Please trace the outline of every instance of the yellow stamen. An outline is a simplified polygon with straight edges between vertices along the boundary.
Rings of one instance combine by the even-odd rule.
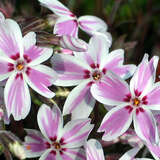
[[[24,65],[22,63],[18,63],[20,64],[17,64],[16,68],[18,68],[16,69],[20,71],[24,69]]]
[[[57,150],[61,148],[61,146],[58,142],[54,142],[56,143],[53,143],[53,146],[56,148],[54,149],[58,149]]]
[[[133,103],[136,107],[137,106],[140,104],[140,100],[137,98],[136,97],[133,101]]]

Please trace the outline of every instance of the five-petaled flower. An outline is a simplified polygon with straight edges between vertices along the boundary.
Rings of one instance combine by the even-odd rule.
[[[78,27],[79,27],[84,31],[90,34],[94,34],[94,32],[106,32],[107,28],[107,26],[105,22],[99,18],[95,16],[82,16],[78,18],[67,8],[61,3],[57,0],[40,0],[38,1],[42,3],[41,4],[48,8],[55,13],[58,17],[58,18],[54,27],[54,34],[63,35],[69,35],[75,37],[77,37],[78,33]]]
[[[0,81],[8,78],[5,87],[4,91],[4,95],[5,103],[8,115],[9,117],[12,113],[15,120],[24,119],[30,111],[31,101],[28,85],[40,94],[48,98],[52,98],[54,95],[54,93],[50,91],[47,87],[53,84],[56,77],[56,73],[50,68],[44,65],[39,64],[45,61],[51,57],[53,50],[49,48],[44,48],[36,46],[36,37],[35,33],[31,32],[23,37],[19,26],[15,21],[10,19],[5,19],[1,14],[0,27]]]
[[[68,114],[72,113],[72,119],[81,118],[85,118],[89,116],[93,108],[95,103],[95,99],[91,95],[90,89],[94,85],[101,85],[103,80],[103,79],[107,79],[106,75],[109,69],[115,73],[125,79],[129,77],[134,73],[135,69],[135,65],[123,65],[124,55],[124,51],[121,49],[115,50],[108,54],[110,43],[108,43],[108,38],[104,35],[99,33],[94,35],[90,40],[86,52],[74,52],[75,56],[59,54],[55,54],[51,59],[53,68],[58,74],[58,79],[54,83],[55,85],[62,86],[72,86],[79,85],[73,89],[67,98],[63,110],[63,114]],[[108,93],[111,93],[108,89]]]
[[[76,159],[83,160],[87,159],[85,157],[84,151],[81,147],[84,145],[87,138],[89,134],[93,128],[93,125],[90,124],[91,119],[79,119],[71,121],[69,121],[63,128],[63,118],[61,114],[61,112],[57,106],[54,106],[52,109],[48,106],[44,104],[40,108],[37,115],[38,123],[40,129],[42,133],[42,134],[38,131],[29,129],[25,130],[27,131],[27,137],[26,135],[24,144],[26,152],[26,156],[29,158],[37,157],[41,156],[40,159],[43,160],[74,160]]]
[[[157,129],[156,123],[153,115],[150,110],[160,110],[160,98],[159,100],[160,92],[160,83],[155,83],[154,85],[156,71],[156,67],[158,62],[158,57],[154,56],[148,63],[148,56],[146,53],[142,61],[139,65],[137,69],[130,82],[130,88],[126,81],[117,76],[113,73],[109,72],[107,74],[107,78],[102,81],[100,85],[94,85],[91,89],[92,94],[96,99],[102,103],[109,105],[115,106],[108,112],[104,118],[98,131],[101,132],[105,132],[103,136],[103,140],[109,141],[121,135],[128,129],[131,124],[133,118],[135,132],[140,138],[148,143],[157,144],[159,139]]]

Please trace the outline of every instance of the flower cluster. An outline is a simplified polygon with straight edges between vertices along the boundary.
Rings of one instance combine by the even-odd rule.
[[[107,24],[99,18],[94,16],[81,16],[79,18],[61,3],[57,0],[39,0],[40,4],[50,9],[56,16],[56,20],[53,31],[56,37],[58,37],[60,46],[65,54],[53,53],[52,47],[44,47],[36,45],[36,33],[30,32],[23,36],[20,27],[16,21],[11,19],[5,19],[4,15],[0,12],[0,79],[3,83],[4,88],[2,99],[3,105],[3,95],[5,107],[0,108],[0,120],[4,119],[7,124],[12,114],[14,120],[18,121],[26,118],[30,111],[31,105],[31,96],[29,87],[42,96],[51,99],[56,95],[49,86],[74,87],[69,94],[64,104],[62,114],[59,107],[55,104],[52,108],[45,104],[40,107],[37,114],[37,120],[40,131],[33,129],[25,129],[27,134],[23,143],[26,158],[31,158],[40,157],[40,160],[103,160],[105,159],[102,147],[99,141],[94,137],[90,138],[90,134],[94,127],[91,114],[96,104],[100,102],[105,105],[107,112],[103,119],[97,132],[103,132],[102,140],[106,142],[119,139],[124,143],[129,144],[135,148],[128,151],[118,159],[122,160],[127,160],[140,159],[135,157],[142,147],[146,146],[156,160],[160,159],[160,113],[156,111],[160,109],[160,82],[155,82],[156,70],[159,58],[155,56],[148,61],[148,54],[145,54],[140,64],[137,66],[133,64],[124,64],[124,49],[111,50],[112,42],[111,34],[107,32]],[[88,33],[91,37],[88,43],[78,38],[78,30],[79,28]],[[63,116],[72,115],[69,119],[65,117],[63,122]],[[46,65],[40,63],[50,60]]]

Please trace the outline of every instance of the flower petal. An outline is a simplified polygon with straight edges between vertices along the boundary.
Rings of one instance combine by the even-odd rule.
[[[6,19],[5,22],[6,23],[0,23],[0,49],[3,53],[5,55],[11,58],[13,56],[17,54],[18,52],[22,57],[23,51],[23,42],[22,35],[19,25],[15,21],[10,19]]]
[[[62,118],[60,109],[56,106],[55,105],[52,109],[48,106],[44,104],[40,107],[40,108],[38,112],[37,119],[39,127],[43,135],[50,141],[50,138],[56,138],[54,137],[58,138],[58,135],[61,130],[63,126],[63,118]]]
[[[160,144],[156,145],[149,143],[151,144],[147,144],[147,146],[153,157],[157,160],[159,160],[160,158]]]
[[[138,112],[134,112],[133,116],[134,124],[134,128],[136,133],[140,138],[146,142],[154,144],[157,144],[159,140],[158,136],[158,132],[155,120],[151,112],[152,111],[150,111],[146,109],[145,110],[143,109],[142,111],[137,113]]]
[[[23,76],[19,76],[19,78],[16,74],[12,74],[9,78],[6,84],[4,91],[4,95],[5,103],[8,115],[9,117],[12,114],[15,120],[20,120],[25,118],[28,114],[30,110],[31,105],[31,101],[30,96],[29,89],[26,83],[23,79]]]
[[[99,83],[96,83],[92,84],[91,89],[92,96],[97,100],[101,102],[102,103],[109,105],[118,105],[124,103],[124,99],[126,96],[126,95],[130,93],[129,88],[127,82],[122,79],[109,71],[106,72],[108,73],[104,76],[103,77]]]
[[[123,65],[124,59],[124,50],[122,49],[118,49],[113,51],[108,54],[106,59],[103,59],[102,66],[102,68],[106,68],[104,69],[109,70],[113,72],[117,75],[124,79],[126,79],[133,75],[134,71],[135,71],[136,67],[135,65]]]
[[[103,150],[101,145],[98,141],[94,139],[90,139],[86,144],[85,149],[86,147],[86,152],[87,160],[105,160],[104,157],[104,155]]]
[[[44,47],[38,47],[34,45],[33,45],[26,50],[25,51],[24,58],[28,61],[29,65],[28,63],[29,66],[33,66],[41,63],[45,61],[51,57],[53,52],[53,49]]]
[[[5,19],[5,18],[2,12],[0,12],[0,23],[4,23]]]
[[[42,5],[48,8],[56,14],[60,16],[68,16],[66,17],[70,16],[69,17],[73,14],[70,10],[69,12],[69,9],[62,4],[62,3],[57,0],[39,0],[39,1],[41,4]]]
[[[60,40],[60,45],[64,48],[69,49],[73,51],[82,52],[86,51],[88,47],[88,44],[84,41],[80,39],[72,37],[73,36],[64,35],[66,36],[62,36]]]
[[[88,70],[90,70],[90,67],[85,63],[84,63],[77,58],[73,56],[60,54],[56,54],[52,57],[51,61],[53,68],[58,74],[58,78],[54,83],[54,85],[63,86],[73,86],[78,84],[84,80],[85,71]]]
[[[110,110],[105,116],[103,120],[99,129],[98,128],[98,132],[105,132],[102,138],[103,140],[108,141],[114,140],[116,138],[124,133],[129,127],[132,121],[132,108],[127,108],[129,107],[125,105],[127,104],[122,104],[124,105],[117,106]]]
[[[60,17],[56,22],[55,26],[54,27],[54,34],[63,35],[61,36],[66,35],[67,35],[75,37],[77,37],[78,33],[78,25],[77,21],[72,18],[62,17]]]
[[[74,149],[76,148],[72,149],[67,148],[64,152],[63,150],[63,154],[61,154],[62,159],[65,160],[86,160],[85,153],[84,155],[84,150],[80,148]]]
[[[82,17],[78,18],[79,25],[82,30],[90,34],[95,34],[93,33],[97,31],[100,32],[105,32],[107,29],[108,28],[106,23],[101,19],[95,16],[80,16]]]
[[[148,63],[148,56],[149,55],[145,54],[143,59],[141,63],[139,65],[135,73],[130,82],[130,89],[133,95],[134,95],[134,91],[137,90],[140,92],[144,92],[140,95],[142,96],[146,95],[152,86],[155,80],[156,66],[157,68],[158,59],[160,59],[156,56],[154,56]]]
[[[36,34],[34,32],[30,32],[26,34],[23,38],[23,42],[25,50],[27,50],[32,46],[36,44]]]
[[[14,62],[11,60],[9,58],[0,56],[0,81],[2,81],[9,77],[13,72],[14,68],[13,69],[14,65]]]
[[[36,130],[30,129],[26,129],[27,135],[25,138],[24,146],[25,150],[26,157],[28,158],[32,158],[41,156],[46,149],[47,149],[45,145],[46,140],[44,138],[40,132]]]
[[[89,119],[76,119],[78,120],[73,120],[68,122],[64,127],[63,136],[62,134],[62,139],[64,139],[64,143],[63,147],[66,148],[75,148],[83,146],[85,142],[88,137],[89,134],[93,128],[93,125],[90,124],[91,120]]]
[[[65,102],[63,109],[63,113],[64,115],[69,114],[71,113],[72,119],[74,119],[87,118],[90,114],[93,109],[94,105],[95,105],[95,101],[90,92],[90,88],[89,81],[87,80],[81,83],[71,91]],[[82,114],[79,114],[80,113]]]
[[[43,96],[48,98],[52,98],[55,94],[48,89],[47,87],[52,85],[56,78],[57,77],[55,72],[50,68],[44,65],[36,65],[38,66],[34,66],[34,68],[30,68],[28,72],[25,75],[24,73],[24,77],[26,81],[29,85],[30,87]]]
[[[160,97],[159,99],[160,93],[160,82],[158,82],[154,84],[153,87],[149,93],[147,93],[147,102],[146,106],[143,107],[153,110],[160,110]]]
[[[121,157],[120,158],[119,160],[133,160],[133,159],[139,151],[141,148],[140,147],[136,147],[132,149],[131,149],[128,151]]]
[[[96,35],[92,35],[94,36],[90,39],[88,47],[88,51],[86,53],[88,63],[91,64],[93,63],[97,65],[97,64],[101,65],[101,62],[105,59],[106,59],[107,54],[109,50],[109,49],[108,45],[105,44],[108,44],[108,40],[105,35],[101,34],[94,34]]]

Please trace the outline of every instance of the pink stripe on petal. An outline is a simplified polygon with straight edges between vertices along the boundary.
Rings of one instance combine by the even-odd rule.
[[[42,105],[38,112],[38,117],[37,115],[38,122],[39,128],[40,126],[41,131],[44,135],[48,139],[57,137],[59,128],[63,127],[62,126],[62,118],[61,113],[58,107],[53,107],[52,111],[48,106],[44,105]]]
[[[157,137],[158,133],[156,123],[154,118],[151,112],[152,111],[147,110],[143,110],[143,112],[137,112],[139,113],[135,112],[134,115],[134,127],[137,135],[143,140],[149,143],[152,143],[156,144],[158,140]]]
[[[130,93],[128,86],[128,84],[123,80],[119,77],[112,73],[108,71],[106,75],[103,77],[99,83],[96,83],[91,86],[91,91],[92,95],[94,98],[102,103],[109,105],[118,105],[122,103],[124,103],[124,99],[127,94]]]
[[[30,86],[32,88],[40,94],[46,97],[51,98],[54,96],[54,93],[49,90],[48,87],[52,85],[54,80],[55,80],[56,76],[55,72],[50,68],[44,65],[36,65],[38,66],[34,66],[34,68],[29,67],[31,68],[29,70],[25,75],[25,79]]]
[[[78,31],[78,24],[76,20],[67,20],[66,19],[62,20],[57,21],[57,24],[56,22],[54,29],[54,33],[60,35],[67,35],[75,37],[77,37]]]
[[[29,90],[27,85],[21,77],[22,76],[17,77],[13,74],[8,80],[6,84],[4,92],[5,102],[8,114],[10,117],[10,114],[13,114],[14,119],[17,120],[24,119],[27,115],[29,112],[31,103],[30,101],[30,97]]]
[[[83,145],[85,140],[86,140],[89,134],[93,127],[94,126],[90,124],[90,119],[76,119],[78,120],[73,120],[67,123],[64,127],[64,132],[62,136],[62,137],[64,140],[64,148],[74,148],[79,147]]]
[[[108,112],[104,118],[98,131],[99,132],[105,132],[102,138],[104,140],[109,141],[113,140],[124,133],[129,127],[132,121],[132,112],[129,112],[125,105],[124,103],[124,105],[115,107]]]

